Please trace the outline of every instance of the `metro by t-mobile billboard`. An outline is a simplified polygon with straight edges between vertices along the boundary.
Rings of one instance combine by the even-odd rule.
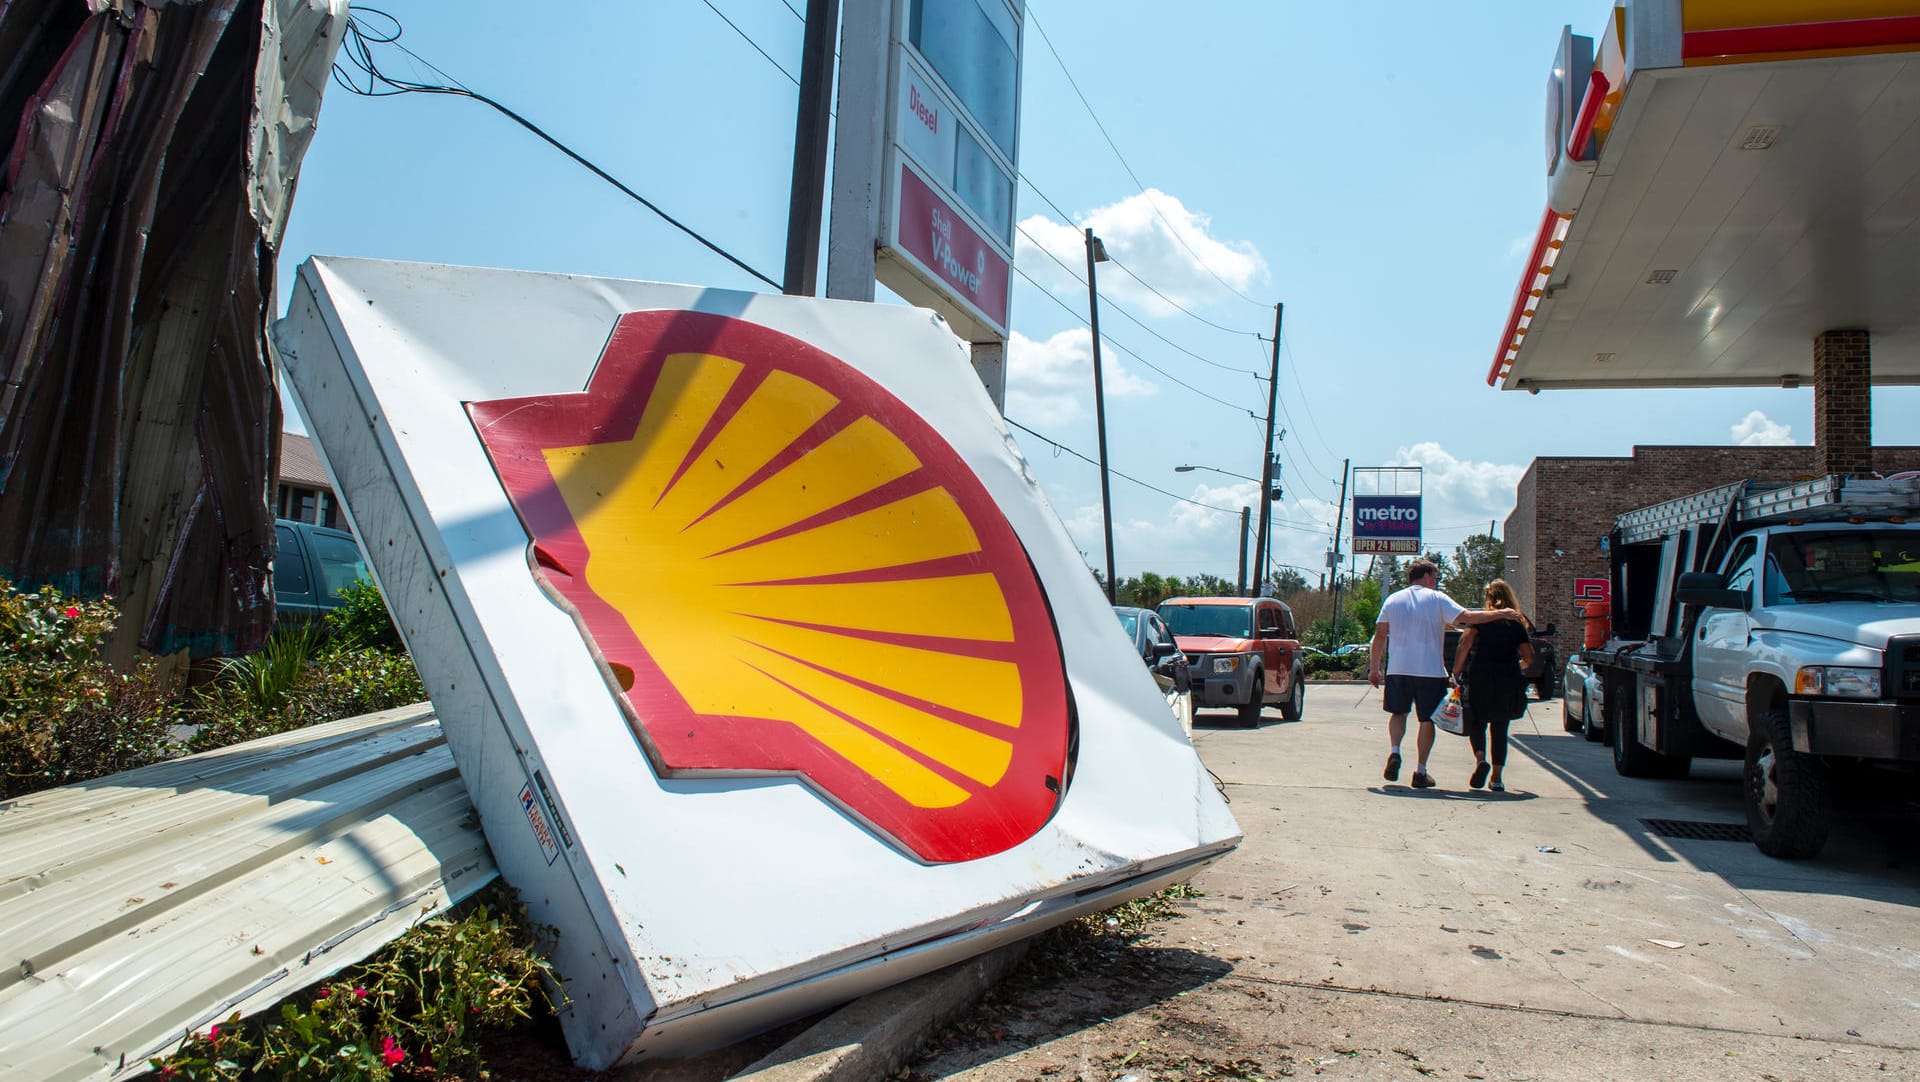
[[[1418,554],[1420,550],[1421,497],[1417,495],[1367,496],[1355,495],[1353,499],[1353,553],[1358,554]]]

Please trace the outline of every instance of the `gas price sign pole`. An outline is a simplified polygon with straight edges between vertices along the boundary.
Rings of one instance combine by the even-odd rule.
[[[876,280],[906,300],[938,312],[959,336],[972,344],[974,366],[998,405],[1004,401],[1004,346],[1008,333],[1015,213],[1023,4],[1018,0],[846,0],[833,195],[828,242],[828,296],[871,301]]]

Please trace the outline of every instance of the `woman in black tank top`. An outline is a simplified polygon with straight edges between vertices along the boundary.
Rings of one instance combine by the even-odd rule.
[[[1504,791],[1503,770],[1507,758],[1509,722],[1526,713],[1525,681],[1521,670],[1533,663],[1533,653],[1524,616],[1521,620],[1503,620],[1466,628],[1455,650],[1453,677],[1462,687],[1466,730],[1477,760],[1470,784],[1475,789],[1484,784],[1496,791]],[[1486,608],[1518,610],[1511,586],[1502,578],[1488,583],[1484,592]],[[1491,740],[1491,763],[1489,759],[1489,736]]]

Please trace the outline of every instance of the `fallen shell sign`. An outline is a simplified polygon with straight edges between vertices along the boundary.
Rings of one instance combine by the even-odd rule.
[[[531,539],[536,574],[567,606],[601,658],[656,769],[664,775],[792,773],[921,861],[965,861],[1001,852],[1029,838],[1051,817],[1069,776],[1072,712],[1059,646],[1044,594],[1017,535],[967,465],[935,430],[869,377],[807,343],[737,318],[653,311],[622,316],[584,392],[469,403],[474,426]]]
[[[303,265],[274,347],[424,683],[500,870],[540,923],[559,929],[552,963],[568,999],[558,1018],[578,1062],[591,1068],[712,1048],[1184,879],[1238,842],[1232,817],[970,365],[968,346],[925,309],[573,276],[317,257]]]

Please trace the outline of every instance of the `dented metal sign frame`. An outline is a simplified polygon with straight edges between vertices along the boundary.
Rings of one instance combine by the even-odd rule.
[[[709,1047],[980,952],[1043,927],[1179,880],[1237,845],[1239,831],[1181,727],[1146,674],[969,365],[965,347],[932,314],[917,309],[544,274],[317,257],[303,265],[288,317],[275,327],[274,343],[407,643],[448,726],[446,734],[502,870],[540,920],[561,929],[554,962],[569,998],[560,1016],[576,1059],[588,1067]],[[622,318],[634,312],[689,312],[764,329],[848,364],[926,422],[952,448],[1015,532],[1046,597],[1077,719],[1074,771],[1050,819],[1017,844],[978,859],[922,860],[806,782],[762,771],[661,771],[632,727],[611,669],[567,609],[542,587],[539,554],[468,413],[469,404],[583,392]]]

